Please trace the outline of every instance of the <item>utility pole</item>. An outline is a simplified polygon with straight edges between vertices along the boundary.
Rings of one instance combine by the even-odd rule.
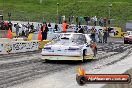
[[[59,19],[59,3],[55,4],[57,5],[57,10],[56,8],[57,14],[56,12],[57,15],[56,24]],[[59,22],[58,21],[58,23],[59,23]]]

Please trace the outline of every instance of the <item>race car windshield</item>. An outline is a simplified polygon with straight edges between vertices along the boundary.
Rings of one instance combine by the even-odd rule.
[[[81,45],[86,43],[86,39],[84,35],[77,34],[75,35],[71,38],[72,42],[76,43]]]

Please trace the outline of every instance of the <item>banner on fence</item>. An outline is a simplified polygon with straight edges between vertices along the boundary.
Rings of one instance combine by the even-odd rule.
[[[38,41],[11,41],[13,42],[8,42],[0,43],[0,54],[14,53],[22,52],[33,51],[38,50],[39,46],[39,45]]]

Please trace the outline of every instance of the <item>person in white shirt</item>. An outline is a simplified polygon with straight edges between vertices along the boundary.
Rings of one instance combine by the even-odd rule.
[[[97,17],[95,15],[94,20],[94,26],[96,26],[97,22]]]

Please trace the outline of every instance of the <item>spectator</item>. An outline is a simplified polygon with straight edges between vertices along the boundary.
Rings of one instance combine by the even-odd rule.
[[[8,22],[4,22],[5,31],[6,30],[8,30]]]
[[[84,17],[86,24],[87,26],[88,24],[88,17]]]
[[[20,36],[19,35],[19,27],[20,29],[18,22],[15,27],[16,29],[16,37]]]
[[[28,21],[27,27],[28,31],[30,31],[29,28],[30,30],[30,25]]]
[[[10,22],[9,21],[8,25],[11,31],[12,31],[12,23]]]
[[[68,26],[67,21],[64,21],[63,25],[62,23],[63,28],[63,32],[66,33],[67,32]]]
[[[96,26],[97,21],[97,17],[95,15],[94,20],[94,26]]]
[[[110,25],[110,19],[108,19],[108,25]]]
[[[5,30],[4,23],[4,21],[1,21],[0,24],[0,28],[1,30]]]
[[[47,39],[47,35],[48,29],[47,24],[44,24],[43,27],[42,36],[42,40],[46,40]]]
[[[25,36],[24,24],[22,24],[22,36]]]
[[[106,16],[103,20],[104,27],[106,27],[106,23],[107,21]]]
[[[99,36],[98,34],[99,38],[99,43],[103,43],[103,33],[102,29],[99,29]]]
[[[76,25],[80,24],[79,23],[79,19],[80,18],[76,17]]]
[[[81,25],[84,19],[82,16],[79,16],[79,25]]]
[[[103,26],[103,21],[102,16],[99,20],[99,26]]]
[[[87,19],[88,21],[87,25],[90,25],[90,19],[91,19],[89,15]]]
[[[33,22],[30,26],[31,30],[30,32],[34,32],[34,27]]]
[[[90,17],[88,16],[89,17],[84,17],[85,21],[86,21],[86,25],[89,25],[90,23]]]
[[[51,24],[49,22],[48,27],[52,28],[51,27]]]
[[[58,26],[56,22],[54,29],[56,30],[54,31],[58,31]]]
[[[37,33],[40,29],[40,25],[38,24],[36,28]]]
[[[108,32],[107,27],[103,30],[104,35],[103,36],[103,43],[107,43]]]
[[[112,28],[110,27],[108,27],[108,37],[111,35],[109,35],[111,32]]]
[[[29,33],[29,29],[28,31],[26,24],[22,24],[22,30],[24,30],[25,36],[26,37],[28,37]]]
[[[74,22],[74,16],[69,16],[69,24],[73,24]]]
[[[70,25],[71,23],[71,17],[69,15],[68,19]]]
[[[62,16],[62,21],[65,21],[66,19],[65,15]]]
[[[84,33],[84,29],[80,26],[79,27],[78,33]]]
[[[96,42],[94,41],[96,41],[95,38],[95,27],[92,27],[91,32],[91,37],[92,41]]]
[[[95,29],[94,28],[95,34],[95,42],[99,42],[98,35],[99,35],[99,31]]]
[[[97,46],[96,42],[92,41],[89,43],[91,43],[90,46],[92,49],[95,57],[96,57],[97,51]]]
[[[40,24],[41,31],[43,31],[43,26],[44,25]]]

